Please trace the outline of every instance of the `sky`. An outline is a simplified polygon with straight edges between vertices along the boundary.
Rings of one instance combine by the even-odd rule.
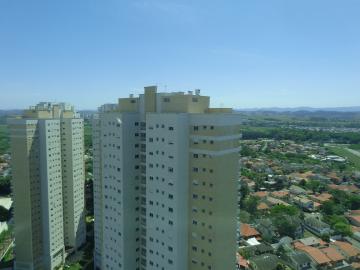
[[[202,94],[211,96],[211,106],[243,108],[264,107],[294,107],[301,106],[324,107],[360,106],[360,0],[63,0],[59,1],[39,0],[0,0],[0,109],[22,109],[41,101],[70,102],[80,109],[95,109],[103,103],[115,103],[118,98],[141,93],[144,86],[158,85],[158,91],[186,91],[200,88]]]

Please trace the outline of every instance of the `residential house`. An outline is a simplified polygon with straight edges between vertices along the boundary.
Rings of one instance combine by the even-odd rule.
[[[246,259],[239,254],[237,252],[236,256],[237,260],[236,269],[239,270],[247,270],[249,269],[249,265]]]
[[[284,258],[290,265],[294,270],[308,270],[313,269],[312,265],[312,261],[306,253],[298,251],[295,251],[287,254],[285,254]]]
[[[314,202],[308,199],[307,197],[303,196],[296,196],[292,198],[292,199],[296,205],[297,205],[303,209],[304,210],[309,211],[313,211],[314,209]]]
[[[248,257],[263,255],[264,254],[270,254],[274,253],[274,249],[269,245],[265,244],[262,243],[262,244],[254,246],[250,246],[240,247],[239,252],[241,254],[244,256],[245,253]]]
[[[255,228],[248,224],[244,223],[242,223],[240,227],[241,235],[244,240],[247,240],[251,238],[256,238],[257,240],[261,240],[261,236],[260,234]]]
[[[273,225],[271,220],[267,218],[265,218],[263,219],[257,220],[256,224],[257,224],[256,228],[261,234],[262,238],[267,240],[268,241],[276,237],[276,231],[274,225]]]
[[[306,229],[307,229],[311,232],[320,237],[320,236],[328,234],[330,234],[331,230],[330,226],[326,223],[322,222],[319,218],[311,216],[307,216],[309,217],[305,217],[304,221],[304,225]]]
[[[306,190],[298,186],[294,185],[292,185],[289,190],[290,190],[290,193],[296,195],[305,195],[307,193]]]
[[[320,269],[322,268],[325,269],[331,266],[331,259],[322,252],[321,251],[320,249],[312,246],[297,246],[296,249],[304,252],[311,258],[314,266]]]
[[[256,270],[276,270],[278,266],[279,263],[285,263],[275,255],[271,254],[264,254],[266,255],[257,256],[253,258],[249,259],[249,262],[251,269]]]
[[[336,241],[333,243],[331,243],[331,246],[337,250],[350,262],[354,262],[359,260],[360,258],[360,250],[353,245],[350,244],[350,243],[342,241]]]

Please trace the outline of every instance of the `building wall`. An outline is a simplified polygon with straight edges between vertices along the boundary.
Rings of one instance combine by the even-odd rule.
[[[140,259],[140,243],[139,239],[140,235],[140,222],[139,213],[140,209],[139,186],[139,153],[140,149],[139,138],[139,125],[136,125],[138,118],[138,114],[120,113],[106,113],[100,115],[101,141],[100,139],[101,149],[102,207],[101,211],[103,220],[102,251],[101,257],[102,269],[139,269]]]
[[[147,265],[146,269],[186,269],[187,255],[188,244],[186,236],[188,232],[187,227],[188,205],[187,201],[188,191],[188,114],[148,114],[146,119],[147,125],[147,144],[146,142],[147,154],[146,164],[147,170],[146,182],[147,212],[146,224],[147,230]]]
[[[230,269],[234,267],[236,250],[237,208],[238,159],[240,132],[237,127],[238,119],[222,115],[213,116],[205,115],[196,115],[191,117],[190,155],[190,180],[189,219],[190,223],[189,232],[189,269]]]
[[[25,112],[22,118],[8,119],[11,136],[13,179],[12,183],[15,209],[14,213],[15,229],[15,252],[16,256],[15,269],[54,269],[64,262],[65,257],[64,236],[64,214],[73,214],[73,222],[76,233],[75,239],[78,239],[79,231],[83,228],[83,235],[81,239],[85,239],[85,223],[78,213],[84,213],[84,205],[76,202],[84,202],[84,178],[82,119],[69,120],[71,124],[62,132],[62,118],[75,117],[75,111],[65,111],[74,109],[64,104],[41,103]],[[73,172],[71,177],[67,174],[67,170],[63,170],[63,160],[69,171]],[[67,205],[64,211],[63,203],[64,199]]]
[[[41,206],[40,201],[39,158],[38,160],[39,152],[38,127],[36,120],[10,120],[9,124],[11,139],[13,178],[12,185],[14,200],[14,222],[15,224],[14,233],[18,243],[23,243],[15,245],[16,260],[15,269],[42,269],[42,262],[36,259],[42,255],[42,239],[40,219],[41,214],[40,212]]]
[[[60,125],[60,120],[44,120],[42,119],[38,121],[39,125],[40,153],[41,202],[41,214],[43,238],[43,249],[44,265],[45,269],[53,269],[64,261],[63,208],[62,182],[61,159],[61,148]]]
[[[61,138],[62,144],[61,148],[62,158],[63,187],[64,215],[64,234],[65,246],[77,249],[78,248],[85,243],[86,237],[85,214],[85,196],[84,192],[85,178],[84,153],[84,138],[83,119],[62,119],[61,124]]]
[[[156,87],[149,87],[138,97],[134,97],[119,99],[118,106],[103,106],[100,110],[99,120],[93,121],[94,139],[95,266],[102,269],[178,269],[219,269],[234,268],[235,264],[238,206],[238,161],[240,132],[238,115],[231,114],[229,109],[209,109],[209,97],[182,93],[156,93]]]
[[[100,119],[96,118],[92,122],[93,153],[93,185],[94,207],[94,262],[95,268],[100,269],[102,268],[102,260],[101,260],[103,252],[103,206],[102,173],[102,166],[101,151],[102,147],[101,142],[101,125]]]

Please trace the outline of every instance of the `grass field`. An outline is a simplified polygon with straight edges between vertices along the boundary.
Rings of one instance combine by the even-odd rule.
[[[348,159],[353,165],[357,170],[360,170],[360,157],[352,153],[344,146],[329,146],[330,149],[337,155]]]
[[[360,144],[353,144],[349,146],[350,149],[359,150],[360,150]]]

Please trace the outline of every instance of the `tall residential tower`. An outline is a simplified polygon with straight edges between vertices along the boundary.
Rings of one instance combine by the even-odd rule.
[[[84,244],[86,236],[84,198],[84,149],[83,120],[79,118],[73,107],[66,104],[41,103],[25,111],[21,117],[8,120],[11,137],[12,162],[13,178],[12,185],[14,197],[15,245],[16,262],[15,270],[46,269],[53,269],[63,263],[67,252],[71,252]]]
[[[199,89],[194,92],[158,93],[156,87],[145,87],[145,92],[138,97],[120,98],[117,104],[105,104],[99,110],[99,115],[93,121],[94,165],[95,246],[95,268],[104,270],[139,269],[153,270],[157,269],[164,270],[218,270],[235,268],[237,221],[238,162],[240,133],[240,122],[239,115],[232,113],[231,109],[215,109],[209,107],[210,97],[201,96]]]

